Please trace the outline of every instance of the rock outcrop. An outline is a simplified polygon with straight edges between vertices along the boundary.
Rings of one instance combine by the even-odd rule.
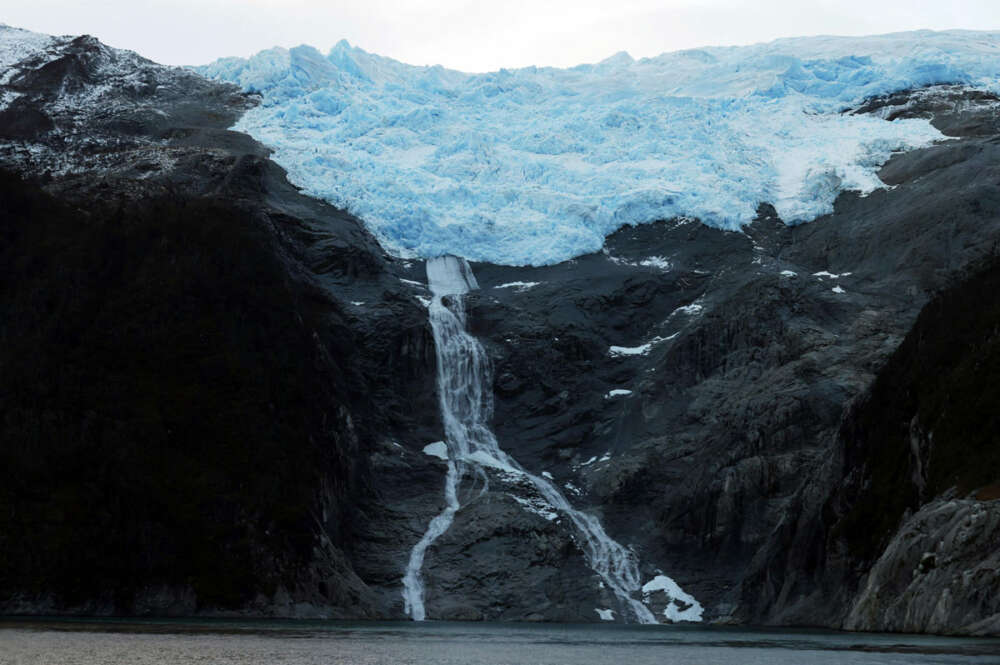
[[[842,627],[849,630],[886,631],[917,633],[992,635],[1000,633],[1000,602],[995,591],[1000,583],[1000,502],[941,498],[930,502],[904,521],[869,573]]]
[[[979,633],[995,630],[996,608],[991,599],[991,571],[995,534],[987,526],[996,516],[1000,454],[997,447],[996,413],[1000,312],[995,294],[1000,282],[1000,265],[995,254],[976,264],[924,307],[911,330],[879,372],[871,387],[848,408],[831,461],[813,480],[832,484],[826,499],[814,507],[815,523],[824,525],[811,544],[825,553],[819,567],[823,595],[805,604],[805,615],[825,605],[850,614],[843,625],[857,629]]]

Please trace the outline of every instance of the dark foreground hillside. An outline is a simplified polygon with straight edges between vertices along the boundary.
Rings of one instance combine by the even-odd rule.
[[[9,174],[0,175],[0,375],[0,441],[0,588],[56,593],[69,604],[105,603],[130,612],[133,597],[145,587],[189,585],[199,603],[240,608],[260,592],[272,595],[279,584],[292,585],[312,556],[313,531],[323,509],[316,500],[322,482],[343,498],[365,481],[351,454],[359,444],[337,415],[351,400],[350,338],[334,335],[333,308],[321,293],[288,274],[261,228],[221,200],[155,198],[137,203],[71,208]],[[332,523],[342,523],[346,506],[337,502]]]
[[[374,240],[351,215],[302,196],[251,138],[225,130],[253,100],[184,70],[166,68],[83,37],[58,39],[46,52],[27,56],[2,87],[18,101],[0,116],[0,163],[13,170],[0,173],[0,424],[0,613],[117,613],[188,614],[237,610],[258,614],[369,616],[379,610],[372,594],[352,571],[351,556],[364,501],[374,496],[368,462],[372,447],[402,428],[419,433],[437,423],[427,366],[427,320]],[[425,419],[404,412],[403,403],[424,405]],[[101,89],[100,103],[73,103]],[[351,301],[371,301],[361,317]]]

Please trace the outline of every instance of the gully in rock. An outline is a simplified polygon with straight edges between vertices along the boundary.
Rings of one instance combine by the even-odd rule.
[[[526,478],[553,509],[568,517],[578,533],[587,562],[620,603],[622,617],[644,623],[657,623],[656,618],[647,606],[636,598],[642,587],[636,558],[631,552],[608,536],[597,518],[573,508],[552,481],[530,473],[501,449],[489,425],[493,407],[489,358],[479,341],[467,332],[464,294],[479,287],[466,260],[451,255],[427,261],[428,284],[433,296],[428,310],[436,347],[439,399],[449,458],[445,486],[446,508],[432,520],[427,531],[412,550],[405,575],[403,595],[406,612],[416,621],[426,619],[421,572],[427,548],[449,528],[459,507],[458,490],[466,473],[473,469],[484,477],[488,467]],[[677,587],[678,595],[688,599],[692,619],[700,620],[701,606]]]

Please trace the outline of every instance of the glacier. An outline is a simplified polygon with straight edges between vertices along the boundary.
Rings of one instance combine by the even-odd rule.
[[[195,69],[208,77],[231,82],[261,96],[261,105],[245,114],[236,126],[275,150],[273,156],[297,187],[359,216],[389,251],[403,257],[434,257],[447,254],[508,265],[546,265],[601,249],[605,236],[623,226],[676,217],[692,218],[721,229],[738,230],[753,220],[760,203],[771,203],[787,225],[805,222],[831,211],[835,197],[845,189],[867,194],[882,186],[877,169],[895,152],[926,146],[944,137],[925,119],[888,120],[873,114],[844,113],[866,98],[929,85],[958,84],[993,91],[1000,89],[1000,33],[921,31],[860,38],[820,37],[785,39],[750,46],[697,48],[636,60],[621,52],[601,62],[564,69],[537,67],[470,74],[435,66],[412,66],[339,42],[325,55],[313,47],[275,48],[247,58],[227,58]]]

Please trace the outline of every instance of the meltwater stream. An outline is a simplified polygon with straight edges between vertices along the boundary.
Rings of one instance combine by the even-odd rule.
[[[412,550],[404,578],[403,594],[406,612],[416,621],[425,620],[424,593],[421,571],[427,548],[449,528],[459,507],[458,491],[464,477],[471,471],[484,476],[487,467],[522,477],[530,482],[554,510],[568,517],[577,531],[588,564],[618,599],[625,613],[641,623],[658,623],[650,609],[635,597],[643,589],[635,555],[608,536],[597,518],[573,508],[553,482],[528,472],[520,464],[501,449],[489,425],[493,407],[490,364],[484,349],[477,339],[467,332],[464,294],[479,287],[466,260],[451,255],[426,261],[428,282],[432,297],[429,312],[436,348],[439,399],[448,451],[448,468],[445,484],[446,508],[432,520],[427,531]],[[700,605],[670,581],[675,594],[696,608],[696,616],[700,618]]]

